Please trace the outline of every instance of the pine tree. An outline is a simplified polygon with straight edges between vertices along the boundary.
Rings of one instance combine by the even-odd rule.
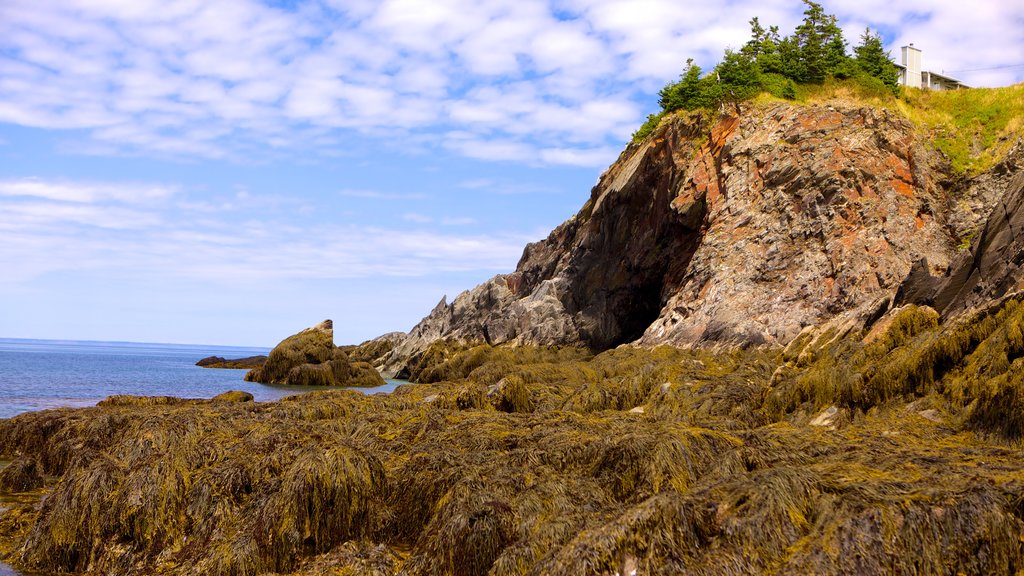
[[[700,107],[701,93],[701,68],[694,63],[693,59],[689,58],[686,62],[686,67],[681,75],[679,82],[668,84],[659,92],[659,103],[664,111],[671,111],[679,109],[692,109]]]
[[[747,55],[730,50],[726,50],[723,60],[715,69],[721,87],[722,95],[732,101],[741,101],[757,95],[761,89],[761,72],[760,68],[754,59]]]
[[[797,61],[790,63],[790,71],[786,75],[799,82],[810,83],[821,83],[828,75],[832,75],[843,69],[848,60],[846,53],[846,42],[839,27],[835,16],[826,14],[821,5],[810,0],[803,0],[807,7],[804,13],[804,19],[794,32],[793,41],[797,50]]]
[[[758,18],[754,17],[750,20],[751,30],[751,39],[741,48],[740,53],[756,62],[762,73],[782,73],[783,69],[779,49],[780,38],[778,26],[771,26],[766,31],[761,25]]]
[[[888,52],[884,50],[883,44],[880,35],[872,32],[870,28],[866,28],[864,33],[861,37],[861,43],[854,48],[855,60],[858,66],[869,75],[879,79],[895,93],[898,89],[898,72]]]

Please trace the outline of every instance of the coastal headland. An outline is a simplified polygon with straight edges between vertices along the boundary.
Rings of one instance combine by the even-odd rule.
[[[872,100],[841,84],[825,84],[818,95],[796,103],[766,96],[718,111],[672,111],[629,145],[599,181],[579,213],[525,251],[516,269],[442,302],[411,330],[349,347],[335,347],[328,322],[286,338],[249,377],[257,381],[334,385],[365,374],[407,377],[411,382],[386,395],[327,389],[263,404],[235,394],[206,401],[120,396],[93,408],[47,410],[0,421],[0,492],[30,491],[28,500],[0,504],[0,560],[38,571],[101,574],[744,574],[1014,573],[1024,568],[1024,416],[1024,145],[1019,111],[1024,86]],[[1008,106],[1006,120],[959,127],[952,109]],[[971,147],[971,165],[956,164],[959,133]]]

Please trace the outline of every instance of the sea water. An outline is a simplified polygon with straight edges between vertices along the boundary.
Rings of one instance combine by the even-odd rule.
[[[40,340],[0,339],[0,418],[8,418],[23,412],[50,408],[91,406],[111,395],[175,396],[185,398],[208,398],[230,390],[242,390],[252,393],[256,401],[269,401],[319,388],[286,386],[273,386],[243,381],[245,370],[200,368],[194,364],[202,358],[215,355],[230,358],[268,354],[267,348]],[[388,381],[384,386],[359,389],[365,393],[390,392],[402,381]]]

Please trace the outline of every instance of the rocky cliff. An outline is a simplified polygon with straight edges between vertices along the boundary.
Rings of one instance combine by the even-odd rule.
[[[411,331],[385,364],[385,373],[397,374],[432,342],[441,339],[492,343],[583,345],[599,351],[621,344],[742,347],[787,344],[805,328],[845,315],[867,320],[883,313],[916,261],[918,274],[942,274],[963,251],[962,246],[989,214],[992,199],[1002,196],[1017,165],[1009,160],[973,179],[954,178],[946,160],[908,119],[895,111],[839,103],[806,106],[783,104],[751,107],[714,118],[696,113],[667,117],[651,137],[629,146],[601,177],[581,211],[541,241],[527,246],[515,271],[494,278],[439,305]]]

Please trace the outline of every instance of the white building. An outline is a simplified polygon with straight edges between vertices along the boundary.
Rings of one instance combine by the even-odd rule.
[[[958,80],[940,73],[922,70],[922,51],[912,44],[901,47],[901,62],[896,64],[899,76],[898,84],[913,88],[922,88],[936,90],[944,90],[964,88],[969,88]]]

